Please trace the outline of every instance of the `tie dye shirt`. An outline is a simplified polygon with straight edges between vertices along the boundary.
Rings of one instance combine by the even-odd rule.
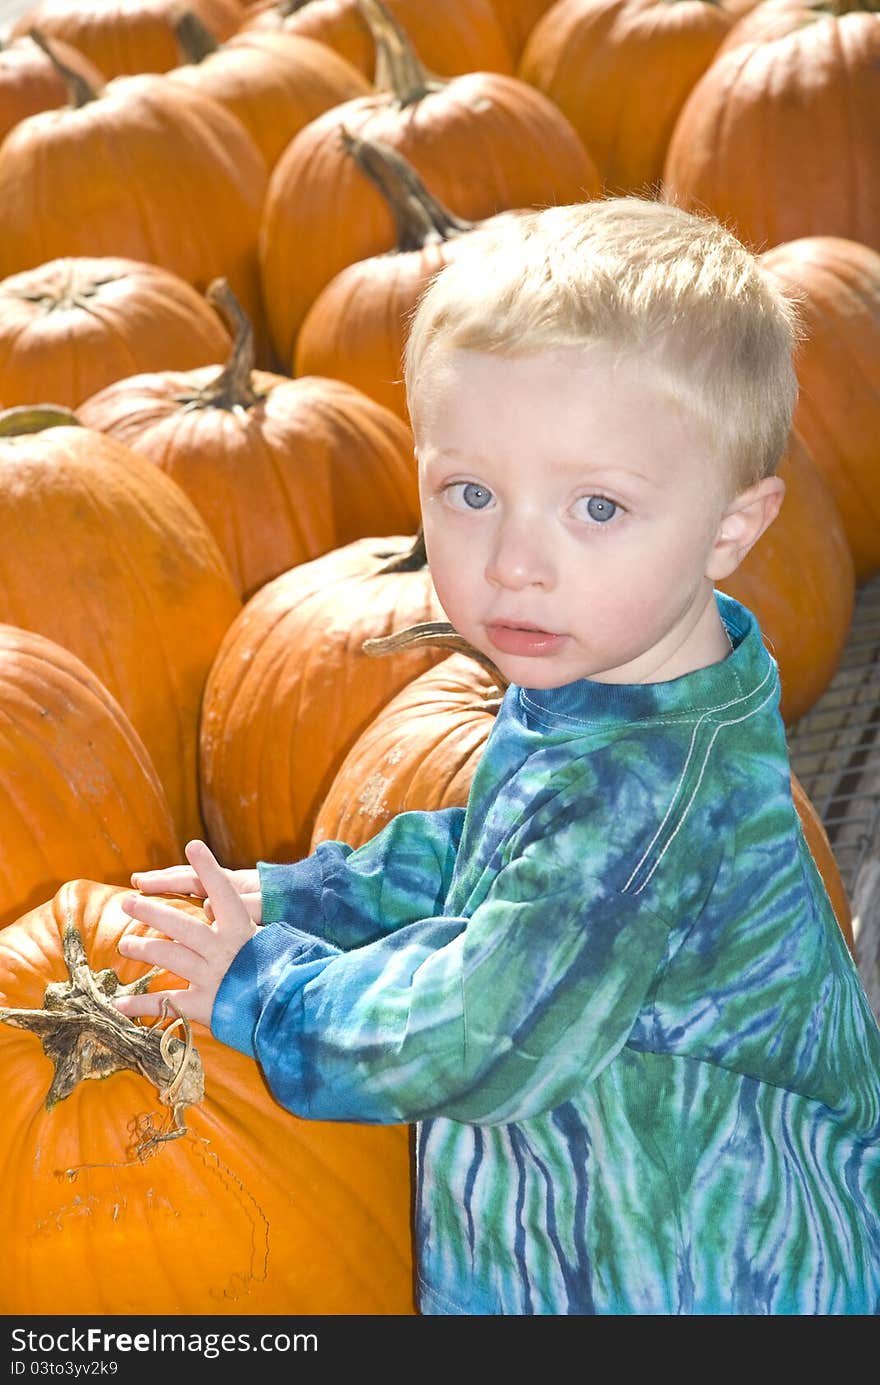
[[[880,1311],[880,1033],[803,834],[792,797],[777,670],[753,616],[731,597],[715,594],[735,649],[724,661],[664,683],[619,686],[585,680],[546,690],[509,687],[473,782],[466,810],[401,813],[359,850],[331,841],[294,864],[260,863],[265,927],[238,953],[218,992],[211,1025],[219,1038],[257,1058],[277,1100],[302,1117],[375,1123],[415,1123],[415,1232],[420,1310],[427,1314],[874,1314]]]

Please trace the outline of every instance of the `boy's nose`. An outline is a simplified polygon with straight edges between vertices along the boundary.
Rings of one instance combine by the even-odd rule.
[[[516,590],[536,585],[547,588],[553,584],[553,563],[548,548],[540,541],[540,535],[535,526],[523,521],[501,525],[495,536],[486,565],[486,577],[490,584]]]

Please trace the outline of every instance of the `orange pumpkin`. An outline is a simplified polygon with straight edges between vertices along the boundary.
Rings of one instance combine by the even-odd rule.
[[[253,347],[248,321],[239,313],[239,332],[228,366],[138,374],[102,389],[79,408],[80,422],[126,444],[170,476],[190,498],[217,541],[241,595],[246,598],[281,572],[356,539],[417,527],[419,520],[418,486],[411,431],[399,418],[348,383],[318,376],[291,378],[252,369]],[[238,308],[233,299],[226,298],[227,312]]]
[[[516,73],[548,96],[570,120],[596,163],[608,192],[650,196],[660,182],[666,150],[678,115],[693,86],[709,66],[734,19],[714,0],[558,0],[532,30]]]
[[[759,0],[759,3],[751,4],[741,12],[734,11],[734,24],[719,48],[717,57],[744,44],[765,43],[784,36],[806,23],[810,23],[831,12],[825,0]],[[835,12],[843,12],[840,3],[836,0]],[[725,9],[732,10],[731,0],[726,0]]]
[[[215,540],[180,487],[128,448],[88,428],[58,425],[53,415],[37,417],[43,431],[3,436],[11,429],[32,426],[28,410],[0,414],[0,620],[53,638],[83,660],[121,704],[146,745],[167,796],[181,840],[201,833],[196,755],[201,698],[207,673],[221,640],[242,605]]]
[[[386,20],[375,20],[377,41],[387,59],[390,88],[340,104],[309,123],[290,143],[271,174],[260,236],[261,274],[272,339],[279,361],[292,361],[296,335],[311,304],[330,280],[348,264],[393,248],[395,241],[394,218],[377,189],[364,178],[341,144],[340,130],[389,144],[407,158],[437,198],[465,219],[478,220],[505,209],[581,200],[599,193],[598,173],[575,131],[553,102],[528,84],[501,73],[474,72],[444,80],[430,78],[403,36]]]
[[[43,50],[28,36],[23,36],[6,43],[0,42],[0,142],[21,119],[41,111],[67,105],[68,93],[57,67]],[[56,41],[52,46],[57,58],[95,87],[102,85],[105,79],[101,72],[71,45]]]
[[[538,21],[556,0],[490,0],[504,31],[515,62],[519,59],[527,40]]]
[[[343,135],[345,146],[365,175],[373,181],[392,211],[397,229],[397,248],[349,264],[320,292],[308,312],[297,337],[293,367],[295,375],[312,374],[335,376],[359,389],[410,423],[402,374],[403,351],[411,315],[429,280],[454,256],[463,234],[496,221],[469,222],[457,217],[433,197],[408,161],[382,142]]]
[[[724,0],[724,7],[728,12],[732,14],[737,21],[746,14],[757,7],[758,4],[765,3],[765,0]]]
[[[491,0],[443,0],[442,6],[425,4],[425,0],[386,0],[385,8],[405,30],[426,66],[433,72],[449,76],[477,70],[512,72],[512,58]],[[243,29],[260,28],[284,30],[323,43],[345,58],[372,82],[376,68],[376,47],[370,28],[357,0],[264,0],[249,7]]]
[[[781,714],[788,725],[796,721],[814,705],[834,677],[849,635],[855,603],[854,566],[845,531],[831,488],[795,431],[778,473],[787,485],[781,512],[732,575],[717,585],[752,610],[779,665],[781,684]]]
[[[0,1309],[10,1315],[281,1315],[282,1327],[289,1314],[413,1315],[408,1129],[300,1120],[273,1101],[253,1060],[221,1044],[202,1026],[192,1025],[192,1049],[174,1030],[160,1052],[160,1032],[121,1018],[96,989],[131,984],[144,969],[116,952],[124,931],[145,931],[119,909],[120,888],[81,879],[67,882],[51,900],[0,931],[0,1072],[4,1100],[0,1120],[0,1162],[9,1173],[16,1164],[27,1176],[4,1178],[1,1197],[6,1224]],[[101,1016],[100,1044],[80,1043],[70,1084],[46,1107],[54,1068],[37,1035],[50,1032],[54,1044],[68,1044],[65,1002],[75,995],[86,1013]],[[205,915],[195,901],[178,899],[176,907],[202,920]],[[87,1074],[98,1050],[100,1080],[75,1081]],[[55,993],[52,1013],[42,1010],[49,985]]]
[[[852,911],[849,896],[840,873],[828,836],[821,818],[799,779],[793,772],[791,776],[792,795],[810,851],[822,877],[838,922],[851,954],[856,958]]]
[[[311,852],[324,840],[340,840],[355,848],[369,840],[399,813],[410,810],[432,811],[466,804],[473,776],[494,722],[494,702],[503,692],[505,684],[466,653],[452,653],[408,682],[368,722],[342,761],[316,815],[310,843]]]
[[[36,27],[46,36],[62,39],[87,57],[108,78],[128,74],[167,71],[180,61],[174,26],[177,5],[176,0],[101,0],[101,4],[84,4],[79,0],[38,0],[25,9],[14,22],[11,33],[21,35]],[[237,0],[189,0],[190,6],[213,32],[223,39],[234,33],[244,19],[244,12]]]
[[[270,171],[294,135],[310,121],[333,106],[371,91],[369,81],[350,63],[324,45],[291,32],[266,29],[246,29],[219,43],[191,11],[184,11],[176,27],[186,63],[169,71],[169,79],[192,87],[215,99],[243,123],[260,149]]]
[[[225,358],[230,346],[229,334],[204,297],[177,275],[158,266],[119,257],[72,256],[55,259],[0,280],[0,391],[6,407],[49,401],[75,409],[85,398],[130,373],[161,368],[185,370]]]
[[[211,98],[155,73],[113,79],[99,92],[79,91],[80,105],[34,115],[20,122],[0,145],[0,275],[5,276],[64,255],[115,255],[153,263],[172,271],[201,291],[217,276],[224,275],[253,320],[258,337],[262,338],[262,309],[257,264],[257,240],[268,175],[262,156],[242,123]]]
[[[4,727],[0,748],[0,835],[3,841],[3,869],[0,878],[0,928],[47,899],[66,881],[81,872],[124,885],[134,869],[171,865],[180,859],[180,847],[167,800],[147,750],[122,708],[85,664],[56,642],[14,626],[0,624],[0,718]]]
[[[805,335],[796,358],[800,390],[794,424],[825,478],[837,504],[853,556],[857,583],[866,580],[880,568],[880,470],[878,466],[878,440],[880,436],[880,252],[853,240],[838,237],[805,237],[779,245],[763,253],[762,264],[799,305]]]
[[[502,677],[481,666],[468,654],[454,653],[412,680],[380,710],[355,741],[338,770],[316,818],[310,849],[327,840],[339,840],[357,848],[381,830],[397,813],[410,810],[432,811],[466,805],[474,774],[494,722],[494,714],[505,685]],[[808,843],[832,903],[840,927],[851,953],[855,954],[851,909],[848,895],[822,821],[799,779],[792,773],[792,795]]]
[[[208,843],[227,866],[252,866],[257,859],[293,860],[307,854],[315,816],[343,757],[372,717],[405,683],[443,656],[444,650],[406,650],[389,658],[373,659],[362,652],[363,639],[443,616],[423,557],[407,560],[413,540],[398,537],[362,539],[295,568],[266,584],[248,601],[227,632],[211,668],[203,697],[200,739],[201,799]],[[395,559],[400,570],[387,570]]]
[[[709,209],[757,252],[804,236],[829,235],[858,240],[880,251],[880,83],[876,80],[880,54],[880,15],[853,5],[845,14],[818,10],[786,35],[771,42],[742,44],[719,56],[694,86],[676,123],[663,171],[663,196],[688,209]]]

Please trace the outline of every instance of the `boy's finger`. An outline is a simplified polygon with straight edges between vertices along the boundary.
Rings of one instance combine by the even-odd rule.
[[[139,895],[125,895],[120,902],[123,911],[127,916],[144,923],[184,946],[199,956],[204,956],[206,948],[210,946],[212,934],[205,922],[194,917],[173,905]],[[140,955],[124,951],[122,942],[134,941],[138,936],[134,934],[126,934],[120,941],[120,949],[126,955]]]
[[[130,1018],[149,1017],[161,1017],[163,1013],[163,1003],[167,1001],[167,1008],[164,1013],[172,1017],[176,1014],[188,1016],[190,1003],[188,990],[169,990],[124,996],[114,999],[114,1004],[119,1011]]]
[[[171,893],[192,894],[204,897],[204,887],[195,871],[188,864],[166,868],[134,872],[131,877],[132,885],[144,893]]]
[[[206,966],[205,959],[181,943],[168,939],[126,934],[119,940],[117,947],[121,955],[132,960],[159,967],[173,973],[189,983],[199,984],[205,979]]]
[[[239,893],[207,844],[199,839],[193,839],[186,844],[185,853],[208,893],[214,916],[227,924],[250,919]]]

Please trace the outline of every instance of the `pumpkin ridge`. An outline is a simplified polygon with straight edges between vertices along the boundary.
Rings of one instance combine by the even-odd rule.
[[[159,616],[152,586],[142,580],[139,568],[126,545],[115,544],[114,550],[123,567],[133,576],[132,586],[141,596],[140,620],[149,624],[152,632],[149,644],[152,652],[151,679],[154,684],[161,678],[170,695],[169,706],[186,707],[188,700],[186,684],[179,685],[177,674],[183,674],[183,667],[173,655]],[[185,814],[198,811],[197,794],[195,805],[190,800],[189,785],[195,782],[195,762],[197,758],[195,742],[187,748],[184,718],[180,717],[172,728],[165,724],[162,734],[167,738],[173,736],[177,747],[176,761]],[[156,501],[152,493],[139,499],[144,523],[148,522],[154,533],[159,529]],[[99,638],[105,650],[110,677],[116,661],[115,652],[107,647],[106,638],[98,625]],[[103,517],[107,511],[86,484],[83,489],[96,513]],[[167,477],[161,476],[163,485],[174,485]],[[187,498],[181,494],[181,504],[189,505]],[[149,466],[141,458],[137,458],[138,465]],[[148,744],[147,749],[152,759],[152,749]]]
[[[10,806],[31,830],[32,849],[39,854],[44,874],[51,874],[51,863],[47,858],[42,836],[38,829],[38,824],[32,817],[28,819],[22,808],[33,808],[33,802],[25,797],[23,805],[21,797],[13,797],[11,790],[5,793],[6,800]],[[51,796],[52,800],[67,809],[70,804],[61,800],[51,783],[44,784],[41,776],[41,797],[42,801]],[[0,708],[0,714],[7,727],[15,728],[16,724],[11,716],[4,710]],[[3,872],[4,893],[8,898],[11,891],[11,877]],[[61,775],[59,766],[53,760],[53,767],[59,770],[58,777],[67,782],[65,776]],[[44,746],[39,747],[45,758],[52,759],[47,754]],[[7,739],[0,727],[0,742]]]
[[[132,161],[132,142],[123,126],[118,136],[113,137],[106,121],[101,117],[95,123],[99,131],[105,154],[106,167],[112,170],[114,163],[124,168],[124,180],[128,196],[137,213],[139,228],[139,244],[136,248],[126,241],[129,257],[151,262],[155,258],[153,226],[144,201],[138,167]],[[96,168],[96,177],[101,176]]]
[[[832,495],[839,489],[845,500],[839,503],[842,509],[844,504],[849,515],[858,510],[879,517],[877,500],[863,489],[863,481],[858,471],[837,465],[833,466],[833,474],[829,475],[827,466],[816,463],[817,467],[825,476]],[[821,437],[827,456],[836,458],[839,452],[831,425],[820,411],[810,414],[811,432]]]
[[[42,740],[30,750],[30,765],[37,765],[37,757],[41,757],[50,772],[49,778],[44,770],[39,773],[41,801],[45,801],[49,796],[61,808],[69,811],[71,787],[67,770],[47,740]],[[25,701],[42,715],[44,709],[33,694],[18,687],[16,691],[20,701]],[[34,846],[39,850],[44,864],[49,872],[51,863],[46,856],[40,834],[35,822],[33,836]],[[0,716],[7,726],[18,729],[20,723],[4,708],[0,708]],[[62,795],[57,792],[56,784],[63,786],[68,792]],[[82,811],[83,801],[77,796],[76,803],[78,809]],[[17,805],[21,810],[21,800],[16,800]]]
[[[113,550],[120,564],[135,578],[132,584],[142,597],[142,618],[148,617],[151,630],[148,646],[163,656],[156,661],[163,671],[174,700],[180,703],[182,690],[178,688],[171,674],[171,667],[174,662],[168,658],[168,650],[153,598],[154,594],[151,585],[142,581],[140,571],[125,544],[114,544]],[[97,521],[99,531],[106,531],[107,510],[102,497],[95,492],[83,476],[74,455],[68,452],[71,463],[71,472]],[[108,676],[97,675],[109,686],[107,679],[112,677],[116,662],[116,651],[108,642],[99,620],[95,626],[103,653]],[[181,764],[185,761],[185,749],[180,740],[181,727],[179,722],[176,735]],[[151,497],[146,505],[140,507],[149,511],[149,520],[152,528],[155,520]],[[151,669],[151,677],[155,678],[155,664]]]
[[[857,122],[856,79],[859,67],[853,60],[852,48],[856,47],[857,39],[854,27],[839,21],[835,24],[835,40],[839,53],[840,63],[846,75],[846,79],[838,88],[842,85],[847,109],[844,124],[845,131],[853,129]],[[847,212],[847,224],[856,225],[856,210],[861,203],[858,184],[864,175],[862,161],[865,156],[861,141],[856,141],[856,158],[849,160],[850,181],[849,186],[849,206]]]

